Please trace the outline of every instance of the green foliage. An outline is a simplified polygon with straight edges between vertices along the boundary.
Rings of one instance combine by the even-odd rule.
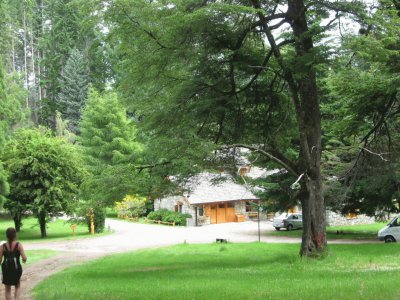
[[[336,60],[323,85],[327,91],[327,96],[322,105],[322,112],[325,117],[324,128],[325,134],[324,171],[329,179],[326,183],[329,203],[336,202],[336,209],[343,212],[359,211],[371,215],[378,213],[399,211],[398,183],[400,178],[398,153],[400,148],[399,113],[400,54],[399,56],[400,45],[398,37],[399,8],[389,1],[381,1],[378,9],[372,14],[366,29],[359,36],[351,35],[345,36],[343,45]],[[330,200],[336,197],[336,201]]]
[[[94,229],[95,233],[100,233],[104,231],[105,226],[105,222],[106,214],[104,209],[100,207],[94,207],[93,209],[93,213]],[[89,233],[91,229],[90,219],[89,215],[86,215],[86,222],[88,227]]]
[[[41,111],[41,121],[45,124],[49,122],[49,118],[55,116],[56,104],[56,100],[61,90],[61,83],[60,78],[63,68],[72,49],[77,48],[82,45],[81,27],[80,23],[83,16],[80,12],[78,7],[69,0],[53,0],[51,1],[45,1],[47,6],[43,9],[44,18],[50,21],[53,26],[45,26],[40,38],[40,50],[47,54],[42,59],[41,64],[46,71],[42,76],[41,80],[45,85],[47,97],[43,101],[44,106]]]
[[[80,158],[74,148],[66,143],[62,139],[52,137],[47,131],[24,129],[18,131],[13,138],[6,145],[3,157],[6,170],[9,176],[9,181],[11,188],[8,207],[22,207],[26,210],[30,210],[44,222],[44,217],[48,217],[56,215],[61,212],[69,213],[74,210],[74,205],[83,173],[82,164]],[[9,212],[13,213],[12,208]]]
[[[117,43],[116,53],[121,59],[116,63],[117,86],[123,100],[140,120],[138,125],[146,135],[147,150],[145,154],[145,161],[157,166],[151,170],[151,176],[163,178],[166,174],[180,174],[187,177],[206,168],[215,168],[214,160],[210,157],[220,145],[238,143],[258,145],[263,144],[266,150],[277,149],[297,159],[299,146],[294,141],[297,136],[292,106],[283,79],[275,74],[281,70],[272,56],[268,65],[268,72],[263,72],[263,63],[268,50],[259,34],[252,31],[255,9],[247,2],[242,1],[232,4],[212,2],[202,5],[193,1],[173,1],[173,10],[163,2],[138,1],[134,7],[129,1],[120,0],[114,2],[107,14],[113,28],[109,38]],[[264,163],[274,165],[269,161]],[[136,41],[133,46],[132,39]]]
[[[77,133],[82,109],[88,96],[88,71],[87,64],[83,55],[76,48],[72,49],[64,67],[60,82],[60,92],[57,97],[57,109],[61,112],[64,119],[68,120],[68,126],[70,131]]]
[[[98,200],[105,205],[113,205],[114,201],[121,199],[127,194],[134,193],[138,188],[135,184],[135,178],[132,174],[137,173],[134,165],[140,162],[140,154],[142,147],[139,143],[135,141],[136,131],[135,126],[132,120],[128,119],[126,111],[120,103],[115,94],[111,94],[99,95],[96,91],[91,91],[86,107],[83,112],[81,125],[80,129],[81,133],[80,140],[83,150],[85,158],[85,163],[92,174],[85,179],[82,191],[85,198]]]
[[[186,226],[186,218],[190,218],[193,217],[189,214],[179,213],[181,212],[170,211],[166,209],[161,209],[156,211],[150,212],[147,216],[148,219],[153,220],[167,222],[173,223],[174,221],[176,225]]]
[[[22,87],[21,79],[16,73],[10,74],[6,74],[3,69],[0,56],[0,152],[1,152],[5,142],[6,137],[11,133],[13,127],[17,125],[21,125],[24,121],[26,117],[26,111],[23,105],[25,104],[26,98],[26,91]]]
[[[0,204],[1,206],[4,202],[6,198],[4,197],[7,196],[9,193],[9,184],[8,184],[6,175],[2,164],[0,160]]]
[[[138,218],[142,216],[146,213],[146,206],[147,200],[145,197],[141,197],[138,195],[128,195],[120,202],[116,202],[115,205],[115,210],[117,211],[118,217],[123,218],[127,217],[130,218]]]

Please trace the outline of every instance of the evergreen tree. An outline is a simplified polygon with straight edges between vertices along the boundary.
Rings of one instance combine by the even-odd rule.
[[[0,162],[0,205],[2,205],[6,199],[5,197],[8,195],[9,191],[9,184],[8,184],[6,175],[1,161]]]
[[[65,65],[60,81],[61,90],[57,98],[57,107],[64,119],[68,120],[68,125],[71,132],[78,133],[78,124],[80,120],[81,112],[88,95],[88,71],[86,61],[83,55],[77,49],[73,49]]]
[[[63,72],[64,67],[72,49],[77,48],[82,48],[82,37],[80,33],[81,23],[83,16],[80,12],[78,6],[74,5],[73,1],[69,0],[44,0],[45,8],[43,11],[43,22],[51,23],[51,26],[42,25],[43,31],[40,38],[40,49],[43,53],[41,64],[43,71],[41,77],[41,83],[44,89],[44,96],[42,100],[41,116],[41,123],[54,126],[55,112],[57,108],[57,98],[61,90],[61,82],[59,79]]]
[[[136,191],[133,174],[135,166],[139,161],[139,154],[142,148],[140,144],[135,141],[136,130],[132,120],[128,119],[126,111],[117,98],[116,94],[106,94],[103,96],[92,90],[83,113],[80,129],[81,133],[80,139],[88,169],[93,175],[85,181],[83,191],[85,198],[99,200],[107,204],[111,204],[116,200],[121,200],[125,195]]]
[[[38,219],[42,237],[46,237],[46,223],[47,219],[61,212],[70,212],[73,210],[79,185],[84,173],[80,161],[79,156],[73,147],[60,138],[53,137],[47,132],[43,132],[38,130],[22,129],[6,145],[4,152],[4,164],[9,176],[9,181],[11,189],[6,206],[13,216],[17,228],[19,228],[23,211],[29,210],[33,212]]]
[[[330,175],[339,178],[339,183],[334,184],[334,197],[338,200],[337,208],[344,213],[358,211],[374,216],[377,212],[400,212],[400,195],[399,190],[400,174],[399,169],[400,163],[398,154],[400,149],[400,92],[399,88],[400,60],[400,42],[399,38],[400,8],[395,1],[384,1],[379,1],[378,9],[374,11],[368,24],[361,29],[358,35],[346,35],[335,64],[329,73],[326,83],[327,90],[330,92],[322,107],[325,118],[326,143],[329,148],[325,152],[332,157],[331,162]]]
[[[115,0],[108,11],[115,27],[112,33],[118,37],[118,51],[121,58],[118,67],[118,87],[132,107],[141,113],[151,135],[167,143],[157,149],[169,151],[164,155],[169,156],[174,144],[177,154],[173,163],[189,157],[202,142],[215,143],[217,148],[228,148],[243,147],[262,155],[270,161],[286,169],[294,182],[299,179],[300,188],[298,196],[302,206],[304,228],[300,253],[308,257],[323,252],[326,246],[326,226],[321,167],[322,142],[319,83],[322,69],[330,50],[324,34],[336,20],[330,20],[332,12],[336,12],[336,18],[340,18],[341,13],[362,15],[363,6],[361,1],[320,1],[290,0],[277,2],[264,0],[234,1],[140,1],[134,6],[127,0]],[[193,149],[184,148],[194,140]],[[191,165],[199,164],[199,160],[193,161]]]

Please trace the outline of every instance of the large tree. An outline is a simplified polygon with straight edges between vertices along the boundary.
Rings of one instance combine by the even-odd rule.
[[[300,255],[312,255],[322,252],[326,247],[325,212],[321,171],[321,127],[320,96],[317,81],[317,70],[326,57],[329,45],[322,40],[324,32],[345,12],[358,12],[362,7],[358,1],[343,1],[339,2],[291,0],[276,2],[254,0],[250,1],[149,1],[141,1],[134,6],[127,0],[115,0],[110,10],[111,25],[116,25],[112,35],[118,40],[117,49],[121,57],[118,75],[118,84],[128,103],[141,114],[150,134],[177,148],[176,162],[195,151],[179,152],[192,141],[196,142],[195,147],[205,143],[195,141],[206,141],[215,143],[218,148],[243,147],[263,155],[289,172],[295,181],[300,178],[299,197],[302,205],[304,226]]]
[[[81,113],[88,95],[88,86],[89,82],[88,73],[88,69],[86,60],[79,50],[73,48],[68,58],[60,80],[60,92],[57,97],[57,108],[61,113],[64,119],[68,120],[68,127],[74,134],[78,133],[78,125],[80,121]]]
[[[136,140],[136,130],[134,122],[128,118],[126,111],[118,99],[116,94],[112,93],[102,95],[92,90],[83,113],[80,128],[81,135],[79,140],[82,146],[85,159],[86,165],[91,174],[86,179],[82,188],[84,197],[88,200],[95,200],[102,204],[111,205],[117,200],[121,200],[127,193],[136,192],[138,188],[135,184],[135,165],[140,162],[140,154],[142,147]]]
[[[22,106],[25,94],[14,78],[6,74],[5,73],[2,66],[2,59],[0,55],[0,154],[1,156],[6,139],[12,131],[13,127],[23,122],[25,114]],[[1,159],[0,160],[0,205],[4,203],[5,199],[9,192],[9,186],[7,181],[7,177],[4,170]]]
[[[43,132],[39,130],[24,129],[17,132],[14,137],[7,144],[5,148],[3,157],[5,167],[9,176],[9,181],[11,188],[7,207],[11,208],[14,220],[21,221],[21,212],[28,210],[32,211],[38,219],[42,237],[47,237],[46,224],[48,218],[63,212],[67,213],[72,212],[83,173],[80,160],[75,150],[62,139],[53,137],[47,132]],[[16,207],[21,208],[16,211],[13,209]],[[18,228],[21,224],[16,224]]]
[[[379,1],[372,12],[370,21],[362,27],[357,35],[343,35],[344,42],[337,56],[337,62],[330,72],[326,84],[327,89],[330,93],[323,103],[323,112],[326,117],[325,132],[330,134],[331,140],[335,140],[336,146],[329,149],[330,154],[336,156],[335,168],[330,171],[339,179],[330,183],[338,182],[342,185],[335,184],[335,196],[340,200],[336,207],[344,212],[352,212],[356,210],[371,215],[384,212],[398,212],[400,208],[399,192],[400,182],[399,165],[400,129],[399,125],[400,105],[399,79],[400,69],[399,41],[400,9],[397,1]]]

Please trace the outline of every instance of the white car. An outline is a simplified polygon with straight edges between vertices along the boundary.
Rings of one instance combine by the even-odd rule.
[[[302,214],[298,213],[283,213],[278,217],[273,219],[273,227],[275,227],[275,229],[279,231],[282,228],[284,228],[288,230],[288,231],[299,228],[302,228]]]
[[[393,220],[378,232],[378,239],[387,243],[396,242],[396,241],[400,241],[400,214],[397,215],[397,216],[392,219]]]

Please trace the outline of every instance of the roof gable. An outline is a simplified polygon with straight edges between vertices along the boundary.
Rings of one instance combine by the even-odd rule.
[[[224,174],[200,173],[189,180],[186,186],[189,191],[186,196],[190,204],[196,204],[231,201],[248,200],[258,200],[259,198],[254,195],[246,186],[236,183],[230,175]]]

